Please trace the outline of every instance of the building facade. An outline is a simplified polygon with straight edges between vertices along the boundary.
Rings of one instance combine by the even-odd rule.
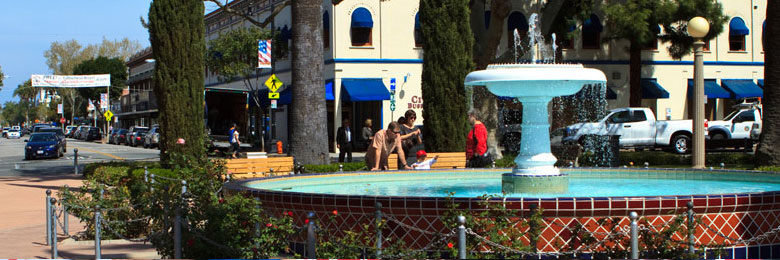
[[[382,0],[344,0],[335,5],[329,0],[323,0],[324,76],[328,114],[329,143],[335,147],[335,132],[343,118],[349,118],[354,129],[360,129],[364,120],[371,118],[375,130],[381,129],[410,109],[422,116],[421,78],[423,53],[421,44],[417,43],[419,0],[396,1]],[[704,56],[704,76],[707,81],[707,119],[712,120],[721,119],[732,110],[731,106],[742,101],[760,101],[764,62],[762,36],[766,10],[766,0],[722,1],[725,13],[731,20],[719,36],[708,43]],[[615,40],[604,43],[600,40],[605,30],[603,14],[597,9],[590,18],[579,25],[580,36],[560,46],[563,61],[569,63],[581,63],[585,66],[602,70],[608,78],[608,91],[615,96],[607,102],[609,108],[628,107],[629,93],[629,57],[627,41]],[[689,82],[693,77],[693,56],[689,55],[678,61],[673,59],[667,52],[668,44],[659,43],[657,48],[642,50],[642,64],[643,106],[653,109],[658,119],[689,119]],[[248,127],[261,130],[260,121],[269,121],[269,138],[287,143],[290,124],[304,122],[288,122],[288,104],[295,101],[290,98],[291,81],[290,54],[274,57],[274,68],[258,70],[255,84],[260,85],[273,73],[285,83],[276,109],[270,109],[265,92],[251,93],[241,81],[219,82],[217,73],[207,72],[206,90],[240,91],[267,100],[261,104],[263,112],[270,118],[249,120]],[[544,1],[529,1],[512,0],[513,9],[505,22],[506,30],[499,45],[498,54],[510,51],[513,28],[527,28],[529,15],[541,12]],[[222,32],[253,25],[241,18],[217,10],[206,15],[206,40],[217,38]],[[230,3],[231,8],[244,11],[259,20],[267,18],[273,9],[283,5],[284,0],[238,0]],[[292,28],[290,6],[285,6],[267,29],[276,29],[282,37],[272,47],[287,49],[291,41],[289,37]]]
[[[154,59],[151,48],[149,47],[130,57],[126,64],[129,70],[129,76],[127,81],[128,91],[119,98],[119,110],[114,110],[119,112],[115,114],[115,127],[119,127],[128,129],[132,126],[151,126],[157,124],[158,115],[157,96],[154,94],[152,76],[154,69]]]

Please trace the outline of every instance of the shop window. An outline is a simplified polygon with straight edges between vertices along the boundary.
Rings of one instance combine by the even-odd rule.
[[[373,20],[370,12],[365,8],[360,7],[353,11],[352,16],[351,28],[350,30],[352,46],[371,46],[372,42]]]
[[[590,18],[583,22],[582,37],[582,49],[600,49],[601,43],[600,35],[603,30],[603,27],[601,23],[599,18],[595,14],[591,14]]]

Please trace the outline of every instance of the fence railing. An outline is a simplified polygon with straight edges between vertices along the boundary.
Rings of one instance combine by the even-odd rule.
[[[565,229],[572,233],[584,233],[593,240],[589,243],[582,243],[565,251],[553,252],[545,252],[533,246],[529,249],[520,249],[494,239],[472,228],[463,215],[455,216],[456,226],[435,231],[427,230],[404,222],[394,215],[382,212],[382,203],[376,203],[373,224],[376,228],[375,233],[369,235],[375,243],[373,247],[376,258],[404,258],[415,254],[443,250],[436,246],[447,245],[449,250],[456,245],[443,243],[457,237],[457,258],[466,259],[470,253],[506,252],[517,256],[552,257],[571,257],[583,254],[596,252],[600,248],[617,240],[628,240],[630,257],[635,259],[640,257],[639,239],[642,233],[647,234],[659,233],[671,226],[674,218],[657,225],[639,224],[639,215],[635,212],[629,213],[630,224],[616,224],[611,230],[604,232],[591,231],[542,219],[541,224]],[[134,242],[147,242],[156,237],[172,233],[174,258],[182,258],[182,233],[188,233],[215,247],[232,252],[239,252],[243,249],[234,248],[213,240],[198,231],[187,217],[181,215],[191,204],[187,202],[187,180],[150,174],[145,169],[144,180],[152,191],[163,181],[181,184],[181,191],[174,209],[170,211],[169,222],[163,223],[158,230],[151,230],[152,225],[147,225],[151,229],[146,231],[147,237],[127,237],[119,230],[114,229],[111,224],[122,223],[149,222],[153,218],[150,214],[132,219],[112,220],[107,213],[149,206],[143,203],[111,208],[102,208],[98,206],[88,209],[61,198],[59,200],[51,196],[51,190],[46,190],[46,228],[47,242],[51,247],[51,258],[58,258],[57,246],[58,226],[65,236],[71,236],[68,224],[69,211],[78,210],[90,210],[94,215],[95,245],[95,257],[101,258],[101,229],[114,237]],[[409,249],[392,255],[385,255],[383,241],[387,241],[383,234],[384,223],[392,223],[404,232],[415,232],[436,238],[422,248]],[[729,242],[721,246],[731,246],[752,244],[777,236],[780,232],[780,225],[760,234],[747,239],[730,237],[711,225],[695,221],[694,205],[689,201],[685,215],[688,228],[702,227]],[[305,226],[292,226],[300,234],[305,233],[304,257],[317,258],[317,232],[324,228],[317,223],[318,216],[313,212],[307,212]],[[695,244],[694,232],[688,232],[687,240],[673,241],[687,248],[687,253],[704,252],[708,245]],[[479,243],[481,252],[469,251],[468,241]],[[529,228],[530,234],[546,227],[532,223]],[[261,225],[255,225],[255,235],[259,237]],[[529,244],[535,245],[536,237],[528,237]],[[102,187],[99,194],[94,200],[100,200],[102,196]],[[224,183],[230,182],[228,177]]]

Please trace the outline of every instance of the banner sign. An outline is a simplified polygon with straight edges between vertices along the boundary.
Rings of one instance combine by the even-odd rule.
[[[258,44],[258,64],[257,68],[272,68],[271,64],[272,58],[271,52],[272,50],[272,41],[270,40],[260,40]]]
[[[95,108],[93,102],[92,103],[91,99],[88,99],[87,111],[91,111],[95,110]]]
[[[31,75],[32,87],[51,87],[72,88],[95,87],[103,87],[110,86],[110,74],[84,75],[44,75],[35,74]]]
[[[108,105],[108,94],[106,93],[101,93],[100,96],[100,109],[103,110],[107,109]]]
[[[57,107],[58,114],[63,114],[63,104],[58,104]]]

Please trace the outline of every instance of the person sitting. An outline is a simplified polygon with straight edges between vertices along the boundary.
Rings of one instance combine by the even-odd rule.
[[[415,169],[431,169],[431,166],[437,161],[439,157],[438,155],[434,156],[434,158],[426,160],[427,156],[427,153],[423,150],[419,150],[416,154],[417,158],[417,162],[411,165]]]
[[[400,133],[400,125],[394,121],[388,125],[387,129],[380,130],[375,133],[372,143],[368,148],[365,158],[367,169],[368,167],[371,171],[384,170],[389,170],[388,159],[389,155],[394,151],[397,151],[399,157],[402,161],[403,167],[400,169],[413,169],[407,165],[401,144]]]

